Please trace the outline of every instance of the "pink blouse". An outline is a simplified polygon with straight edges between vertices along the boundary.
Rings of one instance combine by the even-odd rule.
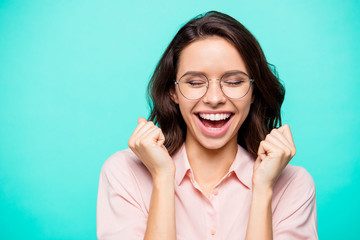
[[[246,150],[239,145],[236,157],[228,173],[216,184],[209,198],[204,195],[194,179],[192,170],[188,161],[185,145],[172,157],[176,165],[175,184],[175,207],[177,240],[200,240],[211,239],[236,240],[245,239],[246,232],[252,195],[252,177],[254,160]],[[152,189],[152,178],[146,168],[130,149],[117,152],[108,159],[103,166],[100,175],[97,204],[97,235],[99,240],[116,239],[143,239],[145,233]],[[272,201],[273,231],[275,240],[310,239],[318,239],[317,232],[317,219],[314,181],[308,172],[302,167],[288,165],[281,174],[274,187]]]

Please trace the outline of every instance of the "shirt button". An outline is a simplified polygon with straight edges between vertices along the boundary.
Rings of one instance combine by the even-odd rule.
[[[216,197],[218,195],[218,191],[219,190],[215,189],[214,188],[213,193]]]
[[[214,229],[215,228],[211,229],[211,233],[210,231],[211,235],[215,235],[216,234],[216,230]]]

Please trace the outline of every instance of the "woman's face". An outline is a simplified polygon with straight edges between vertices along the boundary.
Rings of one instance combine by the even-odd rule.
[[[199,144],[208,149],[218,149],[223,147],[228,144],[236,144],[238,131],[248,114],[253,99],[252,94],[252,85],[249,91],[243,98],[237,99],[231,99],[224,95],[221,89],[218,81],[209,81],[209,87],[205,95],[201,98],[197,100],[190,100],[186,98],[180,93],[178,85],[175,86],[175,91],[171,93],[173,99],[175,103],[179,104],[179,108],[187,126],[187,132],[186,141],[192,144]],[[209,79],[220,79],[226,72],[235,71],[240,71],[249,75],[246,69],[244,61],[235,47],[225,39],[216,36],[212,36],[207,38],[195,41],[184,48],[180,55],[176,81],[187,72],[198,72],[202,73]]]

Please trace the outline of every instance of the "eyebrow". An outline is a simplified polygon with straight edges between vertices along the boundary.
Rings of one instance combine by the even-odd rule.
[[[203,75],[207,77],[207,76],[204,72],[194,71],[188,71],[184,73],[180,78],[186,75]],[[221,77],[225,75],[226,74],[237,73],[241,73],[247,75],[245,76],[249,76],[248,74],[242,71],[238,70],[233,70],[225,72],[221,75]]]

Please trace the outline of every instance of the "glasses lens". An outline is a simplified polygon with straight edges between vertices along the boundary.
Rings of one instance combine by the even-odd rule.
[[[250,88],[250,80],[248,76],[242,73],[231,73],[224,75],[221,80],[221,86],[224,93],[226,95],[230,98],[241,98],[245,96],[249,90]]]
[[[193,100],[201,98],[206,92],[207,90],[208,82],[207,78],[203,75],[199,74],[187,74],[180,78],[179,83],[179,87],[180,91],[185,98]]]

